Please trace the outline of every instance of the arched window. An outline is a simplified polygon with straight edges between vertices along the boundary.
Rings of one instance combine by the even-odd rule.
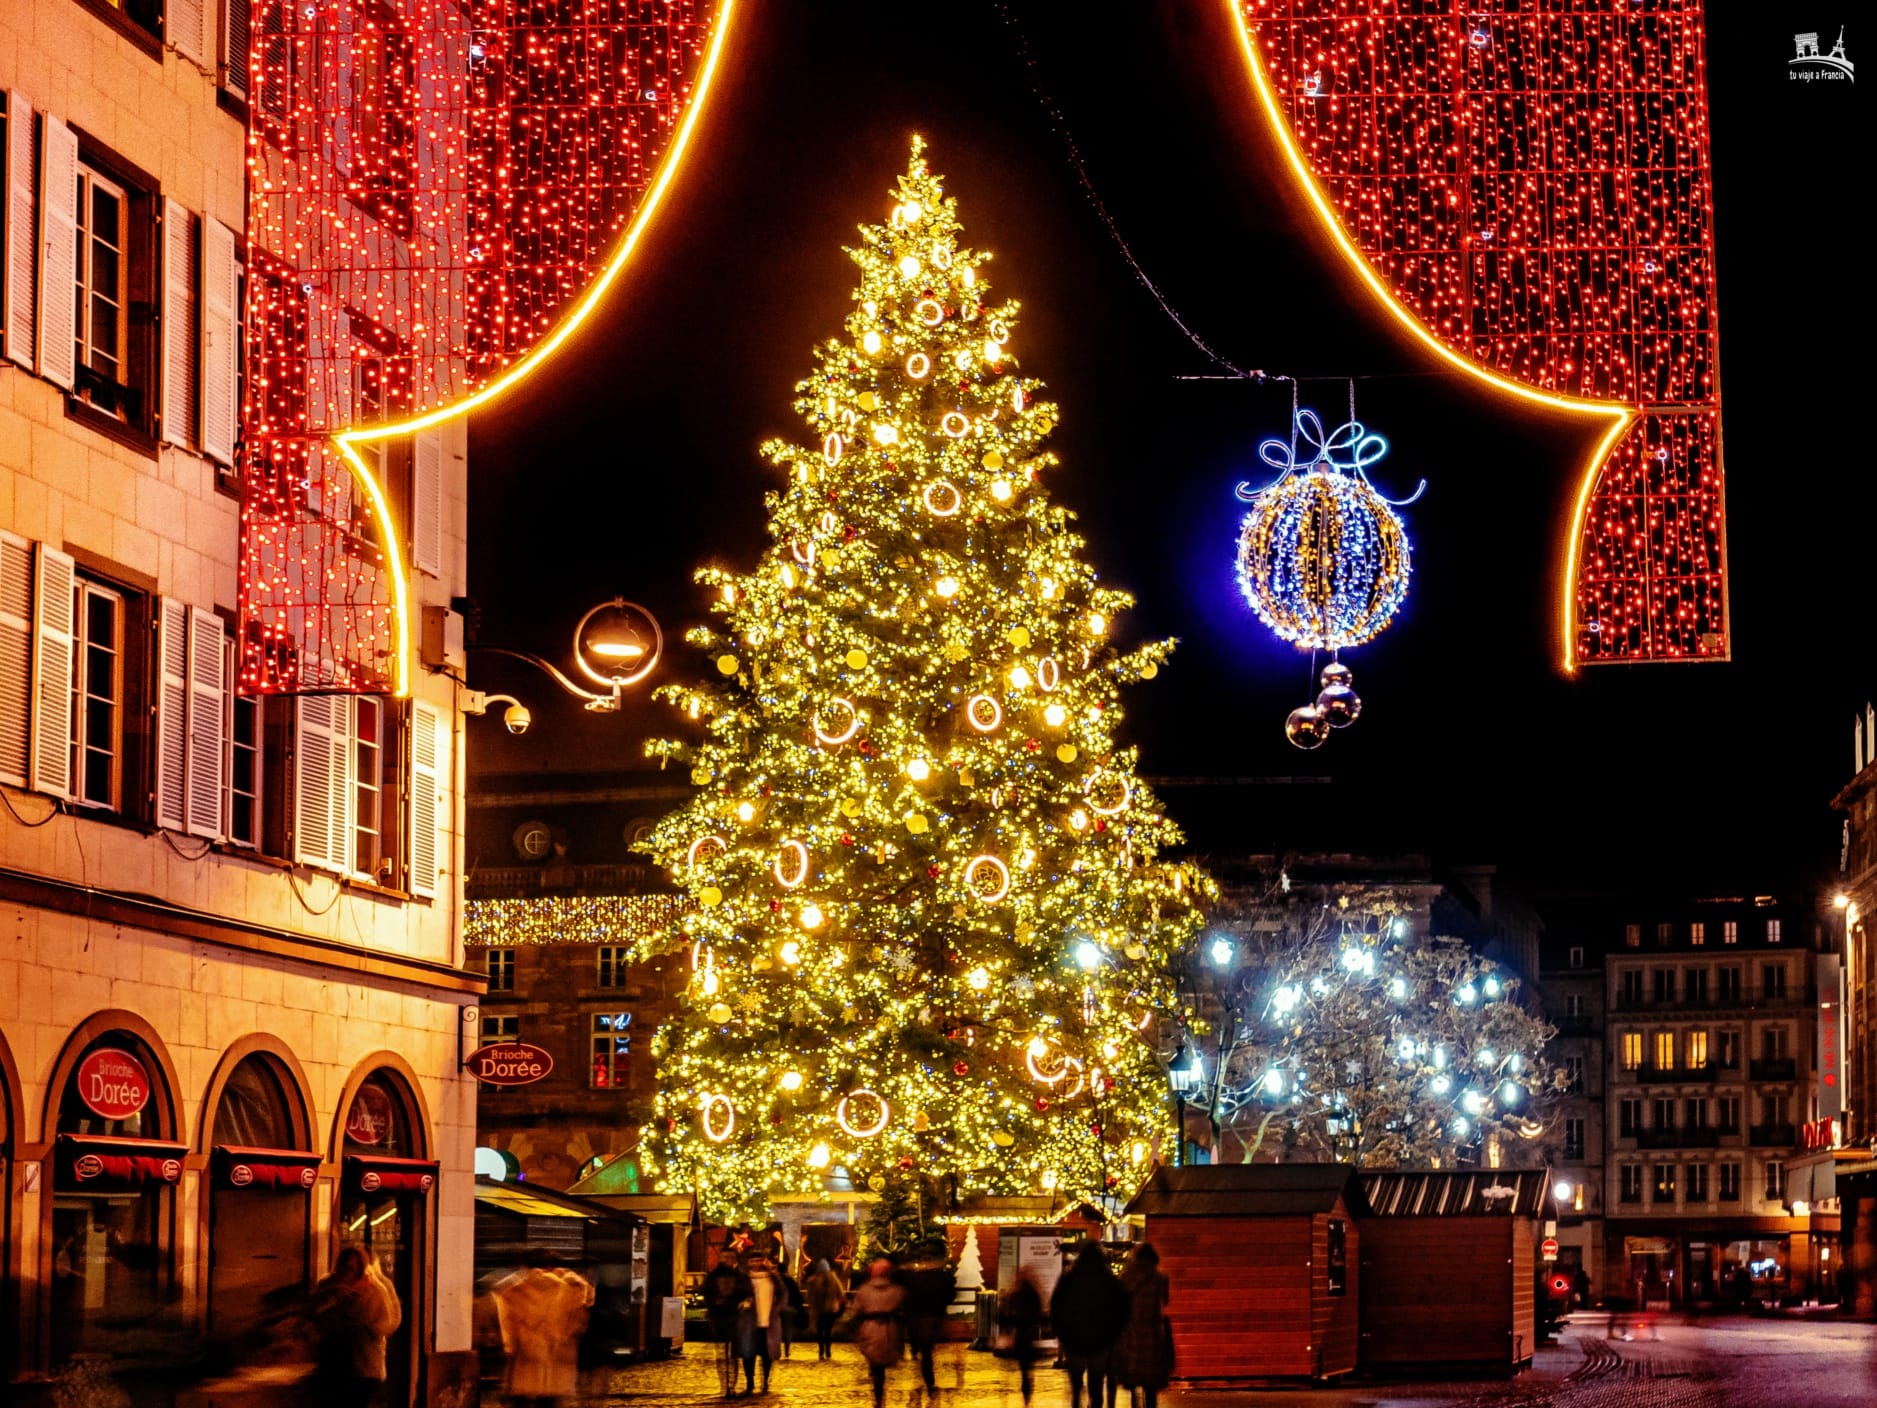
[[[257,1050],[239,1058],[222,1083],[213,1111],[207,1313],[207,1331],[217,1341],[239,1340],[265,1323],[271,1309],[307,1284],[310,1195],[317,1177],[318,1155],[305,1148],[307,1123],[298,1089],[274,1055]]]

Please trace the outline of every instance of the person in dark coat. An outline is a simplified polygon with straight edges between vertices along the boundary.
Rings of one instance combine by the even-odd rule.
[[[1136,1408],[1156,1408],[1159,1391],[1169,1383],[1173,1366],[1172,1340],[1165,1312],[1170,1296],[1170,1282],[1159,1270],[1159,1257],[1151,1244],[1142,1243],[1134,1252],[1119,1284],[1129,1297],[1128,1318],[1114,1350],[1113,1367],[1120,1384],[1131,1389]]]
[[[736,1377],[735,1354],[739,1316],[745,1306],[753,1306],[754,1292],[753,1284],[733,1254],[727,1253],[703,1279],[702,1292],[712,1338],[722,1345],[723,1384],[726,1397],[734,1393]]]
[[[1050,1314],[1070,1380],[1072,1408],[1080,1408],[1085,1378],[1090,1408],[1103,1408],[1103,1386],[1107,1383],[1107,1404],[1112,1405],[1117,1394],[1111,1366],[1112,1350],[1128,1320],[1129,1296],[1113,1275],[1099,1242],[1086,1241],[1068,1272],[1060,1279],[1051,1297]]]
[[[943,1334],[945,1316],[952,1301],[956,1286],[955,1275],[947,1261],[945,1244],[941,1241],[927,1241],[916,1246],[907,1260],[901,1264],[896,1278],[906,1292],[904,1311],[908,1347],[917,1361],[927,1390],[934,1393],[937,1388],[934,1364],[934,1347]]]
[[[847,1288],[826,1257],[817,1260],[802,1282],[802,1293],[808,1309],[813,1316],[818,1346],[818,1359],[831,1359],[831,1342],[834,1326],[847,1305]]]
[[[999,1353],[1018,1362],[1022,1400],[1026,1407],[1031,1403],[1034,1389],[1034,1367],[1044,1314],[1044,1304],[1040,1290],[1031,1270],[1026,1267],[1020,1269],[1016,1283],[1001,1298],[996,1315],[1001,1332]]]
[[[853,1307],[857,1319],[854,1342],[868,1365],[874,1408],[884,1408],[887,1369],[899,1360],[902,1352],[901,1315],[905,1295],[904,1288],[894,1280],[892,1263],[884,1257],[878,1257],[870,1264],[868,1277],[853,1293]]]

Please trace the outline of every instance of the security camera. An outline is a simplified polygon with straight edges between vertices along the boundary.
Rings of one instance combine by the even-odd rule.
[[[503,722],[510,733],[518,736],[526,733],[532,722],[532,715],[528,708],[519,703],[513,703],[506,708],[503,715]]]

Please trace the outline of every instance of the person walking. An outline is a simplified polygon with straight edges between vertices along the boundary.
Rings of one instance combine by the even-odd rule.
[[[812,1315],[818,1346],[818,1360],[830,1359],[833,1328],[847,1305],[847,1289],[827,1258],[818,1258],[802,1283],[801,1289],[807,1310]]]
[[[1129,1298],[1113,1274],[1099,1242],[1086,1241],[1071,1266],[1055,1287],[1049,1309],[1070,1381],[1072,1408],[1080,1408],[1086,1379],[1089,1408],[1103,1408],[1103,1389],[1106,1382],[1108,1406],[1115,1402],[1116,1386],[1112,1371],[1112,1350],[1128,1320]]]
[[[722,1347],[720,1353],[720,1378],[726,1398],[734,1395],[736,1382],[737,1331],[740,1312],[743,1306],[753,1300],[754,1290],[750,1279],[732,1253],[726,1253],[703,1279],[702,1292],[708,1321],[714,1338]]]
[[[1114,1349],[1114,1365],[1120,1385],[1130,1388],[1135,1408],[1156,1408],[1159,1392],[1168,1385],[1173,1370],[1172,1330],[1164,1312],[1171,1294],[1167,1276],[1159,1271],[1159,1256],[1150,1243],[1142,1243],[1133,1253],[1119,1284],[1129,1297],[1128,1317]]]
[[[905,1315],[908,1346],[918,1365],[928,1393],[937,1390],[934,1362],[935,1345],[943,1334],[945,1315],[952,1301],[956,1287],[955,1275],[948,1263],[945,1243],[938,1238],[916,1244],[906,1261],[901,1264],[897,1278],[906,1292]]]
[[[500,1282],[494,1290],[504,1352],[507,1357],[505,1385],[511,1408],[560,1408],[578,1392],[578,1348],[594,1299],[594,1286],[573,1270],[559,1267],[549,1253],[534,1250],[527,1255],[524,1269]]]
[[[738,1324],[739,1350],[746,1380],[746,1393],[756,1393],[755,1365],[759,1359],[762,1366],[761,1392],[767,1393],[774,1360],[780,1355],[783,1332],[782,1322],[788,1312],[786,1293],[779,1270],[766,1249],[758,1249],[748,1257],[747,1274],[753,1291],[747,1307],[739,1309]]]
[[[875,1408],[883,1408],[887,1369],[901,1357],[902,1341],[900,1318],[905,1298],[905,1289],[894,1281],[892,1263],[882,1255],[870,1262],[868,1279],[854,1292],[853,1301],[856,1318],[855,1343],[868,1364]]]
[[[790,1357],[793,1342],[798,1339],[806,1327],[806,1313],[803,1293],[798,1281],[779,1266],[778,1275],[783,1291],[783,1309],[781,1315],[781,1353],[784,1358]]]
[[[1018,1365],[1022,1402],[1027,1407],[1032,1401],[1034,1390],[1034,1367],[1045,1309],[1041,1291],[1030,1268],[1024,1267],[1019,1270],[1016,1282],[1001,1298],[997,1314],[1000,1331],[998,1350],[999,1356],[1014,1359]]]
[[[310,1316],[317,1333],[315,1378],[323,1401],[371,1408],[381,1402],[387,1376],[387,1339],[401,1325],[402,1309],[395,1291],[374,1260],[358,1245],[347,1245],[340,1250],[332,1272],[316,1286]]]

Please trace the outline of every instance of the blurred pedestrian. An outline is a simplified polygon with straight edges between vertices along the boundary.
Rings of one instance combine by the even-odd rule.
[[[720,1380],[726,1397],[733,1396],[736,1382],[737,1329],[740,1310],[754,1298],[753,1285],[734,1254],[726,1252],[703,1280],[702,1293],[712,1336],[720,1345]]]
[[[1018,1364],[1022,1402],[1027,1406],[1032,1402],[1034,1388],[1034,1367],[1044,1314],[1044,1301],[1032,1269],[1024,1267],[1019,1269],[1016,1282],[1000,1299],[997,1314],[999,1333],[996,1349],[1000,1356],[1013,1359]]]
[[[1112,1350],[1128,1320],[1129,1298],[1113,1274],[1099,1242],[1085,1242],[1072,1265],[1054,1289],[1049,1309],[1070,1381],[1072,1408],[1080,1408],[1085,1379],[1090,1408],[1103,1408],[1103,1389],[1106,1382],[1108,1406],[1114,1404],[1117,1388],[1112,1371]]]
[[[778,1267],[778,1275],[782,1286],[784,1299],[781,1320],[781,1353],[784,1358],[790,1357],[792,1344],[806,1329],[805,1301],[802,1290],[796,1279],[788,1274],[787,1270]]]
[[[737,1326],[738,1346],[746,1380],[745,1393],[756,1393],[755,1365],[759,1360],[762,1366],[761,1391],[767,1393],[774,1360],[781,1354],[783,1323],[787,1310],[786,1294],[779,1270],[766,1248],[760,1247],[747,1258],[747,1276],[752,1289],[747,1307],[739,1309]]]
[[[934,1392],[937,1388],[933,1356],[936,1343],[943,1334],[945,1317],[953,1298],[956,1286],[955,1275],[948,1263],[943,1239],[931,1239],[915,1245],[899,1269],[897,1279],[906,1292],[905,1307],[906,1332],[909,1349],[916,1360],[926,1388]]]
[[[347,1245],[340,1250],[332,1272],[317,1285],[313,1300],[311,1318],[317,1333],[315,1378],[323,1401],[369,1408],[381,1402],[387,1376],[387,1338],[401,1325],[402,1309],[395,1291],[374,1260],[359,1245]]]
[[[833,1330],[847,1303],[847,1289],[827,1258],[823,1257],[816,1260],[807,1276],[803,1280],[801,1288],[807,1310],[812,1315],[818,1346],[818,1359],[831,1359],[831,1342]]]
[[[1129,1299],[1128,1318],[1114,1350],[1114,1365],[1120,1385],[1130,1388],[1135,1408],[1156,1408],[1159,1391],[1167,1386],[1172,1374],[1173,1354],[1171,1327],[1164,1311],[1170,1299],[1170,1282],[1159,1270],[1159,1256],[1151,1244],[1143,1243],[1136,1248],[1119,1282]]]
[[[573,1270],[560,1267],[548,1252],[530,1251],[521,1270],[500,1282],[494,1290],[506,1363],[505,1386],[511,1408],[561,1408],[578,1390],[578,1348],[594,1299],[594,1286]]]
[[[905,1296],[904,1289],[893,1280],[893,1264],[884,1257],[877,1257],[870,1263],[868,1278],[853,1294],[853,1307],[856,1318],[855,1342],[868,1364],[875,1408],[883,1408],[887,1369],[901,1357],[902,1339],[900,1319]]]

